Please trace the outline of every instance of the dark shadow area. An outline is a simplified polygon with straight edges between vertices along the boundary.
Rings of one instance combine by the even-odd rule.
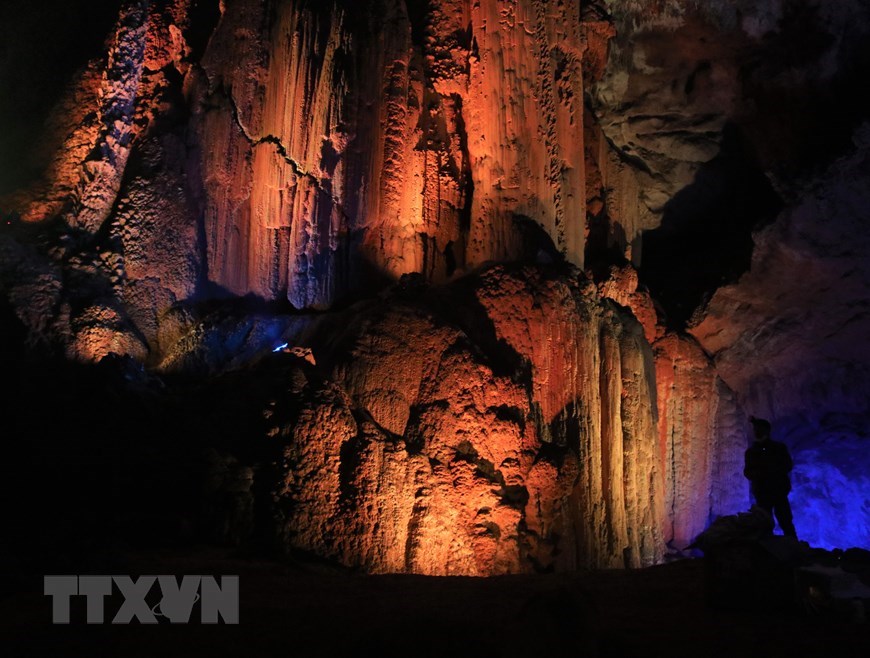
[[[512,226],[517,233],[519,241],[522,247],[521,251],[517,256],[516,261],[544,265],[558,264],[564,265],[565,259],[551,237],[538,222],[531,218],[523,215],[514,215],[512,219]]]
[[[643,233],[642,260],[640,279],[664,308],[669,326],[681,330],[705,298],[720,286],[736,281],[749,268],[753,248],[752,231],[773,220],[782,207],[782,203],[754,159],[739,129],[731,123],[724,128],[720,154],[700,168],[693,183],[679,192],[666,206],[660,228]]]
[[[213,377],[157,377],[130,358],[110,355],[95,365],[83,365],[25,350],[20,326],[7,308],[3,313],[4,348],[0,356],[6,381],[14,385],[3,394],[0,417],[7,473],[0,484],[0,494],[4,501],[4,531],[0,537],[0,571],[4,588],[30,574],[87,572],[93,569],[112,569],[129,550],[182,547],[204,542],[217,546],[244,546],[268,553],[271,547],[261,542],[253,512],[255,498],[267,496],[273,481],[269,469],[277,444],[268,443],[263,412],[267,401],[286,379],[287,360],[276,358],[251,369]],[[253,482],[257,469],[263,470],[262,482]]]
[[[71,2],[67,0],[47,0],[36,2],[25,0],[5,0],[0,11],[0,91],[0,195],[10,192],[28,183],[41,173],[40,163],[31,162],[28,156],[34,151],[34,144],[44,131],[44,123],[75,73],[91,59],[104,56],[103,44],[116,20],[120,2]]]
[[[786,612],[778,608],[748,605],[713,611],[704,604],[709,585],[703,560],[684,560],[643,570],[615,570],[490,578],[428,577],[409,575],[355,576],[303,556],[287,562],[241,559],[224,552],[201,548],[131,553],[123,565],[127,574],[194,574],[239,575],[239,625],[206,625],[199,623],[197,605],[190,624],[128,625],[86,625],[84,598],[72,599],[70,625],[51,625],[51,599],[43,595],[41,579],[0,600],[0,612],[8,626],[3,648],[12,656],[232,656],[323,656],[518,657],[539,656],[597,658],[730,658],[736,656],[865,658],[870,644],[865,626],[845,619]],[[114,596],[105,602],[109,620],[121,603]]]
[[[870,35],[866,29],[870,19],[870,8],[854,6],[855,16],[836,34],[828,33],[829,24],[820,3],[798,1],[785,4],[778,31],[767,34],[740,69],[744,96],[751,100],[754,111],[742,123],[752,142],[759,147],[759,160],[781,180],[794,181],[822,170],[834,159],[849,150],[855,128],[870,116],[870,96],[859,91],[864,86],[870,61]],[[823,68],[817,63],[830,57],[830,63]]]
[[[586,271],[590,274],[596,282],[605,281],[610,275],[613,265],[623,266],[628,263],[625,257],[625,251],[623,247],[627,242],[624,229],[620,224],[611,221],[604,210],[597,215],[588,219],[589,234],[587,240],[584,263]]]
[[[76,365],[23,350],[26,333],[0,295],[0,364],[13,386],[3,399],[2,430],[8,474],[0,481],[0,494],[6,502],[0,545],[0,615],[11,628],[3,646],[10,655],[94,655],[95,646],[114,655],[407,655],[474,656],[723,656],[867,655],[867,629],[833,606],[805,612],[794,594],[791,564],[768,553],[750,554],[748,562],[684,560],[644,570],[610,570],[480,578],[363,575],[299,551],[277,561],[269,543],[270,486],[278,475],[273,466],[282,456],[283,437],[268,438],[267,427],[286,426],[300,405],[286,390],[299,364],[280,354],[251,368],[213,377],[156,377],[128,358],[110,357],[93,366]],[[103,625],[85,625],[82,599],[72,602],[74,624],[51,625],[51,601],[42,593],[42,575],[47,574],[226,574],[240,577],[240,625]],[[393,293],[428,310],[442,304],[491,359],[516,377],[527,377],[520,357],[497,338],[483,308],[472,303],[473,277],[440,288],[416,287],[413,278]],[[525,509],[529,501],[525,487],[504,484],[494,466],[463,445],[462,454],[499,488],[504,505]],[[567,406],[551,428],[552,435],[574,434],[579,401]],[[538,458],[557,460],[576,445],[555,445]],[[353,462],[342,459],[344,493],[351,494]],[[514,407],[498,408],[499,418],[522,421]],[[262,412],[277,395],[273,418],[267,421]],[[420,644],[421,619],[424,628],[439,629]],[[117,610],[118,600],[108,600],[106,610]],[[466,302],[455,303],[464,286]]]
[[[191,48],[191,56],[194,61],[200,60],[219,21],[221,16],[219,0],[193,0],[190,10],[190,26],[184,35]]]
[[[480,288],[480,273],[473,273],[455,281],[447,286],[428,288],[419,300],[427,311],[432,313],[437,318],[446,320],[463,331],[469,340],[468,346],[493,372],[496,376],[505,376],[524,386],[530,386],[531,380],[530,364],[510,345],[503,339],[498,337],[494,323],[477,297],[476,291]]]
[[[409,21],[411,25],[412,37],[412,43],[419,46],[423,45],[425,40],[427,24],[430,18],[429,14],[430,12],[429,0],[408,0],[406,3]]]

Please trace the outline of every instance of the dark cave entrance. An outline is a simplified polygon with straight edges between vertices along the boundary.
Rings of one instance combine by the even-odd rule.
[[[83,68],[90,59],[104,57],[104,43],[117,17],[117,11],[107,11],[107,4],[120,6],[120,2],[98,3],[71,3],[66,0],[44,0],[36,4],[25,0],[6,0],[0,12],[0,22],[7,26],[0,41],[0,120],[0,195],[8,193],[34,180],[44,168],[47,156],[33,147],[44,131],[52,109],[62,96],[65,88],[75,73]]]
[[[749,269],[753,247],[752,232],[772,221],[783,207],[783,203],[756,162],[739,128],[731,123],[724,128],[720,153],[711,161],[701,166],[693,183],[676,194],[666,205],[661,227],[643,233],[640,279],[649,289],[653,297],[661,303],[669,326],[676,329],[684,329],[693,313],[718,287],[734,282]]]

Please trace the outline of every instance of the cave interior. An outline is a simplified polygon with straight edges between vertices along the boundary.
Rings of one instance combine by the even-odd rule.
[[[525,597],[521,626],[555,633],[588,617],[585,602],[552,583],[580,583],[609,610],[634,598],[637,582],[667,601],[667,587],[694,588],[700,553],[693,542],[718,519],[748,512],[753,502],[743,468],[753,417],[766,418],[793,458],[790,499],[802,550],[838,558],[845,549],[870,549],[870,103],[861,91],[870,61],[870,8],[864,2],[693,0],[378,0],[127,0],[111,3],[9,0],[3,4],[0,51],[0,363],[7,379],[3,402],[5,532],[0,547],[15,593],[41,574],[135,569],[142,552],[212,551],[293,566],[297,585],[313,587],[312,609],[347,620],[355,614],[337,598],[384,596],[383,609],[400,618],[406,590],[433,602]],[[429,584],[425,579],[336,586],[317,577],[347,573],[525,577],[499,585]],[[404,630],[368,642],[387,654],[414,634]],[[263,592],[270,588],[249,564],[202,562],[244,570]],[[527,656],[529,630],[512,650]]]

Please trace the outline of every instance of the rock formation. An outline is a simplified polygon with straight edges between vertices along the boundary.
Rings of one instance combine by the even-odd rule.
[[[860,488],[864,482],[870,358],[866,336],[867,296],[870,274],[864,253],[866,209],[870,203],[868,192],[870,133],[866,124],[855,134],[855,152],[833,163],[799,202],[756,235],[751,269],[735,284],[718,289],[690,331],[713,358],[722,377],[739,394],[745,408],[756,415],[778,419],[775,428],[795,452],[799,527],[825,547],[834,548],[844,536],[857,546],[870,542],[870,508]],[[819,501],[836,501],[840,513],[834,513]],[[842,522],[845,517],[855,520],[847,528]]]
[[[744,415],[733,393],[718,376],[709,359],[692,340],[673,334],[669,334],[654,344],[659,417],[658,425],[660,457],[664,465],[666,518],[665,538],[677,548],[687,547],[715,517],[744,511],[750,502],[744,481],[738,476],[742,475],[744,450],[747,446]]]
[[[532,268],[511,271],[499,268],[487,270],[474,287],[441,292],[429,304],[398,300],[373,303],[347,314],[347,325],[334,344],[313,347],[319,371],[331,374],[320,386],[311,373],[292,390],[302,404],[292,421],[274,426],[275,437],[286,442],[281,469],[285,479],[279,493],[288,543],[372,571],[483,575],[547,569],[652,565],[662,557],[663,487],[655,425],[653,361],[639,325],[625,312],[598,298],[594,288]],[[277,399],[269,416],[280,419],[289,401]],[[468,294],[459,316],[449,319],[451,305],[460,300]]]
[[[265,8],[257,1],[229,3],[203,57],[205,88],[196,100],[207,196],[206,227],[210,279],[236,293],[252,292],[267,298],[286,296],[296,307],[323,306],[375,274],[390,279],[415,271],[440,282],[460,268],[520,257],[527,249],[517,221],[539,228],[568,260],[582,266],[586,200],[583,152],[583,60],[589,33],[598,23],[585,24],[572,5],[541,0],[507,3],[436,2],[412,27],[404,1],[378,4],[279,2],[267,33],[260,28],[267,20]],[[414,30],[425,33],[421,43],[412,40]]]
[[[27,332],[27,346],[85,363],[123,354],[165,374],[203,377],[261,366],[284,343],[310,358],[287,369],[286,391],[268,391],[272,439],[283,453],[272,490],[283,543],[370,570],[473,574],[652,564],[670,547],[681,549],[716,515],[737,511],[749,502],[739,467],[747,431],[742,409],[770,417],[810,455],[822,454],[798,427],[812,426],[861,446],[870,368],[863,339],[867,326],[860,208],[866,205],[866,107],[851,96],[865,67],[870,18],[861,3],[640,1],[302,0],[125,0],[98,55],[87,48],[59,97],[44,98],[53,109],[26,156],[27,170],[0,183],[0,293]],[[2,101],[0,119],[17,126],[12,105]],[[240,472],[261,472],[231,455]],[[0,81],[13,68],[3,60]]]
[[[602,295],[628,308],[643,325],[645,335],[654,352],[659,446],[659,463],[664,479],[665,526],[663,532],[665,542],[677,549],[687,547],[714,517],[742,511],[749,504],[747,488],[739,476],[743,466],[743,452],[747,446],[743,412],[734,393],[719,376],[711,360],[692,338],[665,329],[660,322],[649,294],[639,287],[637,273],[631,266],[611,267],[608,278],[598,285]]]

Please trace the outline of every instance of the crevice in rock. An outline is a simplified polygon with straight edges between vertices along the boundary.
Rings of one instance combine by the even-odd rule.
[[[324,188],[321,179],[309,172],[296,160],[289,153],[279,136],[269,134],[255,139],[241,121],[239,110],[231,92],[227,91],[224,93],[230,104],[232,117],[245,139],[250,143],[252,150],[262,144],[270,144],[274,146],[278,155],[290,165],[295,175],[309,179],[318,191],[329,198],[334,206],[348,222],[352,219],[343,207],[341,202],[333,195],[331,191]]]
[[[467,239],[467,235],[470,229],[471,223],[472,206],[474,198],[474,183],[471,168],[471,157],[468,144],[468,136],[463,109],[462,97],[456,94],[454,100],[456,107],[456,128],[459,140],[460,151],[462,155],[463,166],[459,176],[462,183],[463,205],[459,210],[459,226],[461,234]],[[464,249],[460,250],[464,253]]]
[[[653,297],[663,305],[668,325],[675,329],[684,329],[695,310],[720,286],[736,281],[749,267],[753,247],[752,232],[772,221],[782,208],[782,202],[757,164],[739,128],[729,123],[724,130],[719,155],[701,167],[693,183],[676,194],[666,205],[660,227],[643,233],[643,258],[639,272],[641,282],[648,287]]]
[[[366,441],[361,433],[343,443],[340,448],[339,477],[339,505],[346,508],[350,508],[355,504],[358,497],[358,489],[354,482],[355,474],[360,465]]]
[[[615,154],[619,159],[631,167],[649,175],[654,175],[648,164],[639,156],[631,153],[625,148],[619,146],[609,137],[604,133],[603,137],[609,145],[611,152]],[[592,103],[587,101],[587,106],[594,115],[594,109]]]
[[[196,61],[200,60],[221,18],[220,0],[194,0],[191,5],[189,26],[185,33],[185,38],[191,50],[191,58]]]

